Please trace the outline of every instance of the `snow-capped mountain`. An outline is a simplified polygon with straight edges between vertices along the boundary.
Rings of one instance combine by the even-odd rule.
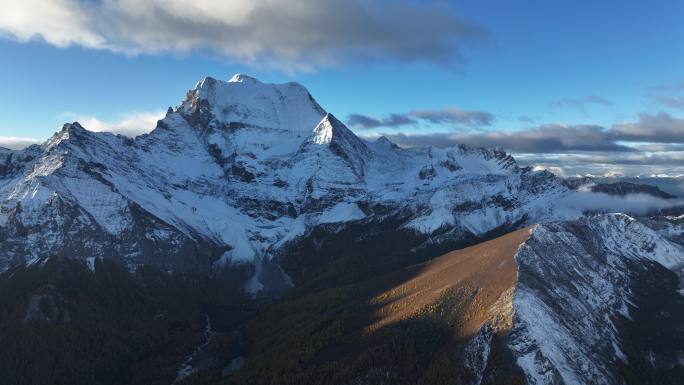
[[[636,219],[624,214],[585,215],[578,207],[562,203],[579,188],[548,173],[521,167],[504,151],[458,146],[450,148],[400,148],[384,137],[371,142],[362,140],[316,102],[306,89],[297,83],[267,84],[241,74],[227,81],[206,78],[197,83],[178,107],[170,108],[151,133],[133,138],[89,131],[77,123],[67,124],[43,144],[16,151],[0,148],[0,269],[7,288],[36,287],[3,310],[33,322],[70,322],[65,314],[87,314],[90,308],[78,308],[83,299],[68,277],[79,277],[82,287],[109,288],[111,275],[123,291],[128,283],[135,289],[128,299],[144,310],[139,315],[154,325],[165,322],[165,313],[153,311],[145,301],[157,295],[157,309],[175,309],[176,285],[207,285],[184,300],[194,303],[200,296],[203,321],[217,315],[228,332],[251,319],[243,337],[220,340],[237,344],[221,354],[235,383],[266,383],[274,365],[294,384],[334,370],[338,383],[386,383],[410,375],[427,382],[455,374],[458,383],[598,384],[675,383],[684,369],[683,337],[684,305],[679,284],[684,271],[684,218],[675,215]],[[252,305],[269,303],[244,294],[277,294],[300,282],[305,285],[268,311],[253,312]],[[616,195],[649,192],[625,183],[597,191]],[[414,356],[391,356],[397,346],[412,347]],[[226,272],[226,276],[169,274],[157,270],[195,273]],[[93,309],[111,302],[85,298]],[[209,307],[205,295],[220,291]],[[377,362],[374,347],[388,354]],[[295,358],[283,361],[279,348]],[[206,355],[206,340],[196,350]],[[215,367],[223,361],[206,356]],[[52,277],[59,285],[35,277]],[[119,292],[104,290],[115,300]],[[136,268],[148,264],[158,269]]]
[[[322,109],[305,88],[297,83],[266,84],[245,75],[236,75],[227,82],[206,78],[198,82],[179,106],[170,110],[151,133],[134,139],[89,131],[77,123],[67,124],[43,145],[35,145],[21,151],[3,151],[0,172],[0,264],[5,267],[27,259],[53,255],[112,258],[132,267],[145,262],[169,270],[208,270],[211,266],[268,260],[289,242],[295,241],[317,226],[380,219],[399,212],[410,214],[397,227],[430,235],[447,229],[455,236],[481,235],[503,226],[535,223],[549,218],[570,217],[579,214],[555,211],[553,201],[569,192],[554,175],[518,167],[513,159],[502,151],[461,147],[442,149],[429,147],[401,149],[383,137],[370,144],[360,139],[331,114]]]

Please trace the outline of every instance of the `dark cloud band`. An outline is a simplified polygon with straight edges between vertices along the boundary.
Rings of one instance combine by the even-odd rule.
[[[431,110],[417,110],[406,113],[396,114],[391,114],[384,118],[378,118],[360,114],[351,114],[347,120],[347,124],[354,128],[361,129],[369,129],[383,127],[397,127],[407,125],[415,125],[420,121],[427,122],[433,124],[447,124],[461,127],[476,128],[480,127],[491,126],[496,119],[493,114],[485,111],[465,110],[454,107]]]
[[[438,147],[447,147],[459,144],[464,144],[475,147],[483,147],[487,148],[500,147],[512,152],[523,153],[545,153],[577,151],[630,152],[637,151],[631,147],[615,143],[610,134],[606,132],[599,126],[578,126],[546,125],[535,128],[516,132],[502,131],[483,133],[459,133],[455,132],[411,135],[400,133],[385,135],[391,140],[400,145],[409,147],[427,145]]]
[[[643,114],[634,122],[616,124],[609,128],[596,125],[572,125],[548,124],[517,131],[500,131],[484,132],[476,130],[465,131],[456,130],[453,125],[449,131],[436,133],[415,133],[411,134],[394,132],[385,134],[390,140],[403,147],[425,146],[448,147],[460,144],[486,148],[499,147],[525,159],[526,163],[570,170],[581,170],[586,173],[595,173],[597,169],[609,172],[631,169],[633,173],[676,174],[684,174],[684,120],[662,112],[657,114]]]

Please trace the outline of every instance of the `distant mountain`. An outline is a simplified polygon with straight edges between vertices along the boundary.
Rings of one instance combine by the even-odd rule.
[[[645,184],[655,186],[667,193],[679,197],[684,197],[684,175],[680,175],[678,176],[649,176],[627,177],[618,178],[624,181],[639,184]]]
[[[603,193],[616,196],[625,196],[631,194],[644,194],[664,199],[671,199],[676,198],[676,196],[663,191],[658,186],[642,183],[635,183],[621,180],[613,181],[601,181],[605,179],[600,179],[589,177],[584,177],[580,178],[569,178],[564,180],[564,184],[571,189],[577,189],[585,186],[589,188],[592,192]]]

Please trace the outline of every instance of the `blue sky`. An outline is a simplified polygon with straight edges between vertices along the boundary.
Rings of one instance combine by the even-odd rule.
[[[9,9],[0,16],[0,82],[0,144],[19,146],[17,137],[43,141],[66,121],[79,120],[91,129],[110,129],[128,133],[151,128],[158,113],[180,102],[189,88],[204,75],[226,80],[234,73],[247,73],[267,82],[300,81],[326,109],[347,122],[358,134],[369,137],[385,134],[402,145],[462,143],[503,146],[524,160],[563,172],[683,173],[684,120],[684,3],[677,1],[454,1],[450,2],[384,1],[303,1],[298,7],[287,1],[205,1],[196,6],[188,0],[152,0],[147,7],[130,0],[55,0],[50,7],[35,0],[5,6]],[[388,115],[400,116],[409,124],[394,125]]]

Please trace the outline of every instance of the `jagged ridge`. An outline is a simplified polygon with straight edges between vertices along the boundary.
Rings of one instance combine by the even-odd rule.
[[[295,83],[272,85],[238,74],[228,82],[207,78],[197,83],[180,106],[171,110],[152,133],[133,139],[88,131],[76,123],[67,125],[43,145],[5,154],[0,190],[1,204],[0,237],[5,245],[0,256],[3,267],[29,257],[36,258],[51,254],[71,254],[85,258],[94,255],[116,258],[132,267],[140,263],[152,263],[165,269],[186,269],[193,265],[205,269],[217,260],[222,264],[248,262],[271,257],[283,245],[304,235],[316,225],[364,220],[378,220],[392,212],[412,212],[403,228],[428,233],[450,229],[455,236],[478,235],[499,227],[550,215],[548,201],[568,191],[553,177],[519,168],[511,157],[502,152],[463,147],[402,149],[386,143],[386,138],[367,144],[319,106],[304,87]]]

